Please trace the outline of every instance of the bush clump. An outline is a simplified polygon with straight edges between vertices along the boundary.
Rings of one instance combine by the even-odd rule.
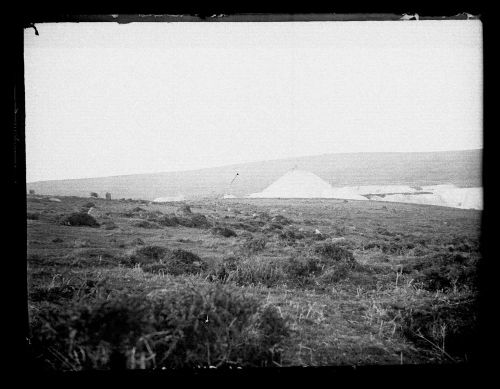
[[[330,243],[324,243],[314,247],[313,252],[319,255],[322,260],[321,262],[326,265],[334,265],[340,262],[347,263],[353,268],[355,264],[355,260],[352,252],[346,248],[338,244]]]
[[[265,237],[259,237],[255,238],[253,237],[251,238],[246,240],[243,245],[243,248],[248,251],[253,252],[251,253],[258,252],[264,250],[265,247],[268,241]]]
[[[459,300],[450,302],[440,301],[428,302],[411,306],[399,306],[395,305],[391,307],[396,322],[401,332],[407,339],[424,348],[429,348],[435,352],[439,352],[435,345],[453,356],[464,358],[464,354],[470,355],[475,351],[475,345],[478,339],[478,328],[477,307],[475,302],[470,300]],[[433,348],[429,341],[435,344]]]
[[[405,271],[416,271],[415,281],[422,284],[425,289],[432,291],[449,289],[459,286],[466,286],[475,289],[478,285],[478,270],[477,272],[478,260],[474,257],[466,254],[454,253],[441,253],[423,257],[418,257],[414,263],[407,267]]]
[[[170,226],[172,227],[180,225],[179,220],[175,215],[163,215],[157,219],[157,223],[161,225],[162,226]]]
[[[172,275],[191,274],[198,274],[206,268],[205,264],[199,256],[191,252],[180,249],[176,249],[161,259],[159,263],[152,267],[145,267],[144,270],[149,271],[155,271],[162,270],[167,273]]]
[[[77,212],[64,217],[60,220],[60,224],[64,225],[73,226],[83,226],[98,227],[100,226],[96,219],[90,215],[86,213],[81,212]]]
[[[289,258],[286,264],[285,269],[288,278],[295,282],[301,286],[311,283],[313,277],[317,276],[322,272],[323,268],[320,262],[319,258],[312,256],[296,256]]]
[[[141,245],[140,247],[136,247],[132,252],[124,257],[122,261],[123,264],[131,266],[135,266],[137,264],[145,264],[159,261],[170,251],[166,248],[161,246],[151,245]]]
[[[31,343],[34,355],[46,367],[53,370],[116,369],[161,369],[221,367],[233,366],[248,367],[260,367],[271,366],[280,359],[283,341],[290,335],[287,324],[273,307],[260,305],[257,300],[245,296],[235,289],[212,284],[196,289],[186,286],[180,286],[174,290],[155,294],[150,297],[141,296],[119,295],[107,300],[98,300],[92,303],[74,303],[63,310],[52,306],[40,312],[33,322]]]
[[[168,215],[164,215],[156,219],[159,224],[163,226],[169,226],[173,227],[178,226],[182,226],[192,228],[202,228],[210,226],[209,222],[205,216],[201,214],[185,214],[184,216]]]
[[[39,220],[39,216],[41,216],[37,213],[29,212],[27,212],[27,220]]]
[[[199,214],[194,214],[189,218],[183,218],[181,219],[182,221],[187,220],[189,220],[187,227],[196,227],[201,228],[210,226],[210,224],[205,215]]]
[[[215,227],[211,229],[212,234],[217,235],[219,235],[227,238],[230,237],[236,237],[237,235],[235,231],[229,228],[225,227]]]
[[[137,227],[149,229],[156,229],[161,227],[157,224],[156,223],[145,220],[141,220],[141,221],[134,222],[132,225],[135,227]]]
[[[140,238],[136,238],[134,239],[129,243],[132,245],[145,245],[145,242]]]
[[[286,282],[286,274],[281,261],[258,257],[252,258],[238,259],[234,257],[230,257],[223,260],[216,268],[212,274],[212,278],[224,282],[233,282],[240,286],[253,285],[263,285],[267,287],[272,287]]]
[[[180,207],[179,207],[177,211],[182,214],[192,214],[192,212],[190,206],[186,204],[185,204]]]
[[[284,241],[289,243],[293,243],[297,240],[304,239],[305,237],[303,234],[299,232],[292,229],[285,229],[279,234],[279,238]]]

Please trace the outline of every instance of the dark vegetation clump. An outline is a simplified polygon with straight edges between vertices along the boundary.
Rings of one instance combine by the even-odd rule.
[[[210,274],[212,280],[217,280],[223,282],[227,282],[229,278],[238,268],[238,264],[240,261],[240,259],[234,256],[227,256],[222,259],[222,261],[217,264]]]
[[[474,289],[478,287],[478,259],[467,254],[461,253],[441,253],[432,255],[416,258],[415,262],[403,268],[405,272],[416,272],[415,281],[422,284],[424,288],[431,291],[451,289],[455,287],[461,287],[465,286]]]
[[[160,246],[152,245],[142,245],[134,249],[130,254],[125,256],[122,261],[125,265],[133,266],[137,264],[145,264],[160,261],[169,251],[168,249]]]
[[[479,242],[476,240],[470,239],[466,237],[456,237],[451,240],[447,246],[449,252],[461,252],[470,253],[479,251]]]
[[[238,229],[254,233],[255,232],[259,231],[259,228],[256,226],[249,223],[235,222],[231,223],[228,223],[228,226],[234,229]]]
[[[130,212],[134,213],[145,212],[146,212],[146,210],[140,207],[137,207],[133,208]]]
[[[30,290],[29,295],[29,302],[47,302],[57,304],[67,303],[67,301],[73,298],[77,289],[74,285],[62,285],[60,286],[46,287],[38,288],[34,288]]]
[[[151,272],[155,272],[162,271],[166,273],[174,275],[189,274],[196,274],[205,269],[205,264],[198,255],[188,251],[180,249],[177,249],[165,255],[158,263],[151,263],[143,266],[143,270]]]
[[[478,338],[478,329],[477,306],[474,300],[465,300],[461,298],[451,304],[443,301],[426,302],[415,305],[405,306],[395,304],[391,307],[393,315],[403,336],[420,347],[441,354],[447,353],[447,357],[464,357],[464,354],[468,354],[470,358],[475,349]]]
[[[314,233],[315,234],[311,234],[310,236],[313,241],[323,241],[327,239],[329,237],[325,234],[321,234],[323,233],[318,234]]]
[[[225,227],[215,227],[211,229],[212,234],[217,235],[219,235],[227,238],[230,237],[236,237],[237,235],[235,231],[229,228]]]
[[[281,215],[277,215],[273,217],[272,217],[271,221],[273,224],[277,224],[283,226],[287,226],[292,224],[292,221]]]
[[[192,212],[190,206],[186,204],[185,204],[180,207],[179,206],[178,212],[182,213],[183,214],[192,214]]]
[[[156,229],[161,227],[157,224],[156,223],[145,220],[140,220],[142,221],[137,221],[132,224],[135,227],[137,227],[149,229]]]
[[[35,190],[31,189],[29,191],[30,196],[31,195],[35,194]]]
[[[97,193],[95,192],[90,192],[90,197],[98,198],[99,197]]]
[[[181,218],[181,225],[183,225],[187,227],[194,227],[201,228],[210,226],[210,224],[205,215],[199,214],[193,214],[191,217],[187,218]],[[186,221],[187,219],[187,224],[182,224]]]
[[[267,287],[273,287],[286,282],[286,274],[283,269],[283,262],[277,259],[261,258],[257,257],[253,258],[241,259],[234,257],[228,257],[216,266],[215,272],[210,273],[212,278],[224,282],[232,282],[240,286],[253,285],[263,285]]]
[[[136,238],[129,243],[132,245],[143,245],[146,243],[140,238]]]
[[[96,206],[96,204],[92,202],[88,202],[86,203],[81,207],[89,209]]]
[[[334,283],[346,278],[358,265],[351,251],[341,245],[329,243],[316,245],[310,252],[289,258],[285,268],[288,277],[300,286],[312,284],[319,285]]]
[[[39,312],[33,323],[31,342],[33,355],[46,368],[54,370],[119,369],[161,369],[223,367],[262,367],[271,366],[280,361],[283,341],[289,336],[288,327],[274,307],[260,305],[257,300],[245,296],[235,289],[211,284],[200,289],[184,286],[148,298],[143,296],[117,295],[109,299],[99,299],[91,303],[72,303],[63,310],[56,306],[51,306]]]
[[[325,243],[314,247],[313,252],[319,255],[322,260],[321,262],[326,265],[332,265],[342,262],[350,265],[353,267],[355,264],[355,260],[352,252],[346,248],[338,244],[329,243]]]
[[[29,212],[27,212],[27,220],[39,220],[39,216],[41,216],[37,213]]]
[[[157,219],[157,221],[158,223],[163,226],[178,226],[179,224],[179,219],[174,215],[164,215]]]
[[[83,226],[98,227],[100,226],[96,219],[90,215],[86,213],[81,212],[77,212],[64,217],[60,220],[60,224],[64,225],[73,226]]]
[[[365,247],[365,249],[373,249],[373,248],[381,250],[383,253],[388,254],[404,255],[406,253],[410,250],[414,249],[417,246],[411,242],[403,242],[400,237],[396,237],[392,239],[376,241],[368,243]]]
[[[205,215],[199,214],[186,214],[183,216],[178,216],[171,214],[169,215],[163,215],[155,219],[157,223],[163,226],[173,227],[178,226],[188,227],[193,228],[204,228],[210,226],[209,222]]]
[[[293,243],[297,240],[303,239],[305,238],[304,234],[293,229],[285,229],[278,235],[280,239],[289,243]]]
[[[243,248],[248,251],[253,253],[256,252],[262,251],[265,247],[268,241],[265,237],[253,237],[251,238],[246,240],[243,244]]]
[[[285,270],[289,279],[295,282],[297,285],[302,286],[309,284],[312,282],[313,277],[318,276],[322,272],[323,268],[321,265],[320,261],[317,257],[309,256],[292,256],[288,261],[286,265]]]

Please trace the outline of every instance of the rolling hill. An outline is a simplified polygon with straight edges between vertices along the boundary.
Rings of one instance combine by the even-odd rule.
[[[314,173],[335,187],[363,185],[428,185],[451,184],[461,187],[482,187],[481,176],[482,150],[465,150],[460,151],[404,153],[399,152],[383,153],[359,153],[329,154],[240,164],[189,171],[169,172],[77,179],[42,181],[27,183],[27,190],[33,189],[38,194],[77,196],[88,196],[91,191],[103,196],[105,192],[110,192],[114,198],[137,198],[151,200],[157,197],[182,194],[187,198],[213,197],[228,193],[239,196],[261,191],[289,170],[295,167]],[[237,172],[239,176],[231,183]]]

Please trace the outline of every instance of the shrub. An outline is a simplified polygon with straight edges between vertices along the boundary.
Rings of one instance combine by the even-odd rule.
[[[219,266],[218,271],[219,279],[222,280],[234,282],[239,285],[263,285],[269,287],[273,287],[286,281],[286,274],[283,268],[283,264],[280,260],[276,260],[265,258],[255,257],[257,258],[245,258],[244,260],[231,262],[227,260],[222,263],[222,270]]]
[[[435,346],[454,356],[464,358],[464,354],[471,356],[475,349],[478,338],[477,306],[474,301],[457,299],[459,300],[447,302],[441,301],[426,302],[412,306],[404,306],[392,305],[392,311],[401,332],[406,338],[423,348],[429,348],[435,351],[439,352]],[[434,348],[428,341],[434,343]]]
[[[281,215],[275,215],[271,220],[274,224],[278,224],[284,226],[292,224],[292,222],[288,219],[285,217]]]
[[[37,213],[29,212],[27,212],[27,220],[39,220],[39,216],[41,216]]]
[[[344,262],[341,262],[327,268],[326,268],[324,272],[318,277],[318,281],[322,284],[326,284],[327,285],[332,283],[336,283],[348,277],[351,273],[352,268],[349,264]],[[371,281],[374,277],[369,277]]]
[[[146,243],[140,238],[136,238],[129,243],[132,245],[143,245]]]
[[[192,212],[190,206],[186,204],[185,204],[178,208],[178,212],[182,213],[183,214],[192,214]]]
[[[95,192],[90,192],[90,197],[98,198],[99,197],[97,193]]]
[[[64,225],[73,226],[82,226],[99,227],[99,223],[95,219],[95,218],[90,215],[86,213],[78,212],[80,213],[73,213],[69,215],[62,218],[60,224]]]
[[[175,226],[179,225],[179,219],[174,215],[164,215],[160,217],[157,220],[158,223],[163,226]]]
[[[164,266],[164,270],[170,274],[176,275],[185,274],[195,274],[200,272],[205,268],[204,264],[199,256],[191,252],[184,250],[180,249],[176,249],[162,260]]]
[[[417,258],[415,262],[407,267],[406,272],[411,271],[418,271],[415,277],[415,281],[422,284],[425,289],[432,291],[449,289],[458,286],[466,286],[475,289],[478,285],[478,272],[477,270],[478,262],[476,258],[457,253],[442,253],[438,254]]]
[[[243,247],[245,249],[251,252],[257,252],[262,251],[265,247],[267,243],[267,239],[265,237],[261,237],[255,238],[252,237],[244,242]]]
[[[400,238],[396,237],[391,240],[387,240],[372,242],[368,243],[365,247],[365,249],[370,249],[374,248],[379,249],[384,253],[402,255],[400,254],[404,254],[410,250],[415,248],[415,244],[409,242],[405,243],[400,241]]]
[[[216,264],[216,265],[209,274],[212,280],[218,280],[222,282],[226,282],[230,276],[232,272],[236,271],[238,267],[238,263],[241,261],[238,257],[231,256],[223,258],[221,262]]]
[[[300,239],[304,239],[305,236],[299,232],[296,231],[292,229],[286,229],[279,234],[279,238],[283,240],[292,243],[296,241],[294,240]]]
[[[296,257],[294,256],[289,259],[286,264],[285,269],[286,273],[291,280],[297,283],[302,286],[311,282],[312,277],[317,275],[321,273],[323,269],[319,259],[317,257],[309,256],[302,256]]]
[[[29,194],[35,194],[35,190],[31,189],[29,190]]]
[[[158,224],[144,220],[140,220],[142,221],[133,222],[135,223],[131,224],[135,227],[151,229],[161,228],[160,227]]]
[[[145,245],[140,247],[136,247],[130,254],[126,255],[122,258],[122,263],[126,265],[133,266],[137,264],[145,264],[155,262],[157,262],[165,256],[169,251],[168,249],[160,246],[152,245]]]
[[[343,262],[349,264],[354,267],[355,263],[355,259],[351,251],[344,247],[340,245],[331,243],[326,243],[319,245],[315,246],[313,250],[315,254],[318,254],[321,258],[323,264],[328,265],[333,265],[339,262]]]
[[[92,202],[88,202],[86,203],[81,207],[89,209],[96,206],[96,204]]]
[[[235,289],[211,284],[198,289],[182,285],[174,290],[154,295],[149,298],[142,296],[118,295],[108,300],[99,300],[91,304],[73,303],[64,310],[52,306],[40,312],[33,322],[31,343],[35,354],[46,367],[55,370],[107,369],[122,368],[195,368],[213,366],[223,367],[228,366],[257,367],[272,366],[274,361],[279,361],[282,343],[289,334],[287,325],[273,307],[260,305],[256,300],[245,296]]]
[[[212,234],[217,235],[219,235],[225,237],[233,237],[237,236],[236,232],[233,230],[229,228],[225,227],[215,227],[211,229]]]
[[[205,216],[201,214],[193,214],[195,215],[191,216],[191,222],[193,227],[208,227],[210,224]]]

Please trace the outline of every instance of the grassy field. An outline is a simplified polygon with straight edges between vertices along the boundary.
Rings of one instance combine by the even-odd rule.
[[[50,201],[48,196],[29,195],[27,199],[28,279],[32,353],[39,366],[44,369],[69,370],[122,368],[147,369],[210,367],[363,365],[460,363],[473,359],[477,337],[477,276],[481,212],[424,205],[335,200],[279,200],[247,199],[191,201],[187,204],[151,204],[147,201],[60,197],[61,202]],[[83,216],[90,209],[91,218]]]

